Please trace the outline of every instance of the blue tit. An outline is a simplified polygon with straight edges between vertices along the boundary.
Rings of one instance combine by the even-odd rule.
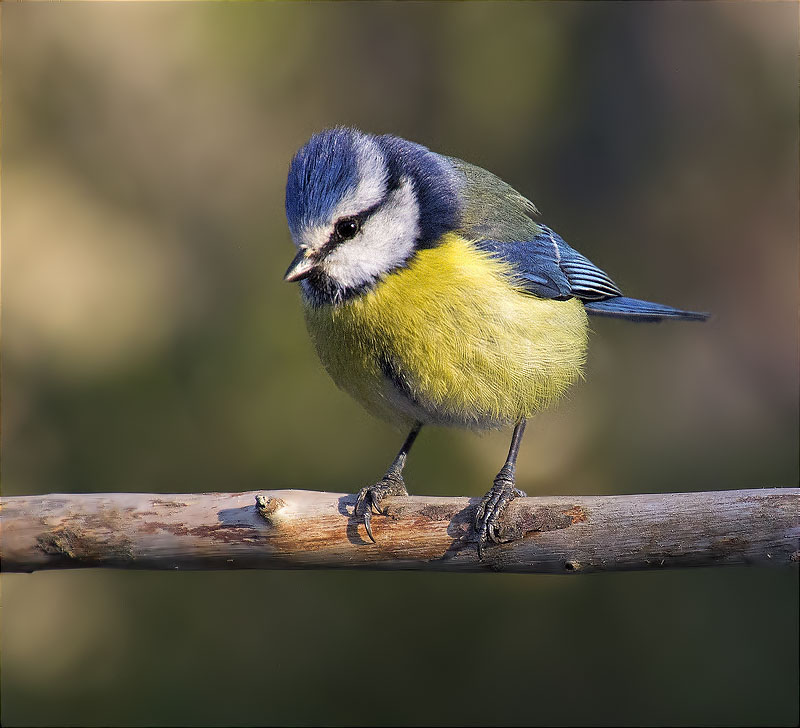
[[[388,495],[408,495],[402,476],[405,460],[423,424],[482,430],[514,426],[508,458],[476,510],[474,522],[481,557],[489,540],[497,543],[503,512],[512,500],[525,494],[515,486],[515,464],[527,418],[555,401],[579,377],[586,358],[588,314],[651,322],[667,319],[704,320],[708,315],[625,297],[609,276],[536,219],[535,205],[492,173],[456,158],[440,155],[418,144],[390,135],[375,136],[341,126],[315,134],[291,161],[286,191],[286,210],[290,234],[298,251],[284,278],[300,282],[307,326],[320,358],[333,380],[374,415],[408,429],[409,435],[382,480],[359,491],[355,511],[373,542],[371,514]]]

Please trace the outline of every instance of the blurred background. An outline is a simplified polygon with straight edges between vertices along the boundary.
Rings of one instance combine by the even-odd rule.
[[[352,492],[381,476],[404,436],[373,420],[327,379],[305,333],[297,287],[281,282],[293,252],[284,218],[283,191],[290,156],[314,131],[337,124],[395,133],[491,169],[536,202],[546,223],[613,276],[629,295],[716,314],[710,324],[639,325],[594,318],[587,377],[560,406],[531,422],[518,466],[518,483],[531,494],[604,494],[791,486],[798,482],[798,6],[793,3],[345,3],[5,4],[2,10],[3,116],[3,494],[118,491],[165,492],[299,488]],[[106,571],[3,575],[2,717],[4,725],[592,724],[795,725],[798,719],[798,571],[730,568],[570,577],[344,572],[133,573]],[[425,430],[407,467],[407,484],[415,494],[481,495],[502,463],[510,434]]]

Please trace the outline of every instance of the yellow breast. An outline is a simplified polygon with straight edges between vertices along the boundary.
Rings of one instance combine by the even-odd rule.
[[[513,423],[545,407],[562,394],[579,375],[586,356],[587,318],[580,300],[557,301],[533,297],[510,284],[507,265],[478,250],[457,234],[446,234],[438,247],[419,251],[406,269],[390,274],[371,291],[336,306],[306,307],[306,321],[322,362],[336,383],[375,415],[405,425],[417,420],[427,424],[455,425],[485,429]]]

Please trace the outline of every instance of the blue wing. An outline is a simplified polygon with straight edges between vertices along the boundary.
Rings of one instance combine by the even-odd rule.
[[[450,163],[460,183],[463,206],[460,232],[480,249],[510,264],[516,281],[526,291],[535,296],[559,300],[577,298],[583,302],[588,313],[638,321],[659,321],[665,319],[704,320],[708,314],[685,311],[660,304],[625,297],[607,274],[570,246],[556,232],[533,220],[538,211],[532,203],[490,172],[455,158],[441,158]]]
[[[667,319],[703,321],[709,318],[710,314],[706,313],[682,310],[665,305],[622,296],[611,298],[605,300],[588,302],[585,305],[587,312],[594,315],[625,319],[640,322],[656,322]]]
[[[480,240],[475,243],[477,247],[511,264],[518,280],[528,292],[541,297],[564,300],[575,297],[587,302],[599,301],[623,294],[608,275],[571,247],[555,232],[543,225],[539,225],[541,232],[528,241],[520,242],[500,242],[489,240]]]
[[[682,310],[660,304],[624,297],[621,291],[607,274],[570,246],[552,230],[539,224],[540,232],[527,242],[501,242],[490,240],[478,240],[475,246],[511,264],[516,280],[528,292],[539,297],[561,300],[577,298],[584,302],[587,312],[591,314],[651,323],[665,319],[706,320],[709,314]]]

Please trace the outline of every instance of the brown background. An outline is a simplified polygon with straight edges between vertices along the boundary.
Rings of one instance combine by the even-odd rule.
[[[3,4],[3,493],[243,490],[267,486],[352,491],[382,474],[402,436],[368,417],[324,376],[304,331],[297,290],[280,279],[293,253],[283,214],[283,187],[289,158],[312,132],[339,122],[404,136],[489,168],[536,201],[547,223],[607,271],[631,295],[715,313],[710,324],[640,326],[595,318],[587,377],[558,408],[531,422],[519,463],[519,484],[531,493],[621,493],[794,485],[798,479],[798,137],[796,4],[701,3]],[[504,724],[795,724],[797,713],[798,570],[708,570],[563,578],[402,573],[48,573],[3,576],[3,725]],[[506,451],[508,435],[433,430],[423,433],[406,472],[411,492],[474,496],[485,492]]]

